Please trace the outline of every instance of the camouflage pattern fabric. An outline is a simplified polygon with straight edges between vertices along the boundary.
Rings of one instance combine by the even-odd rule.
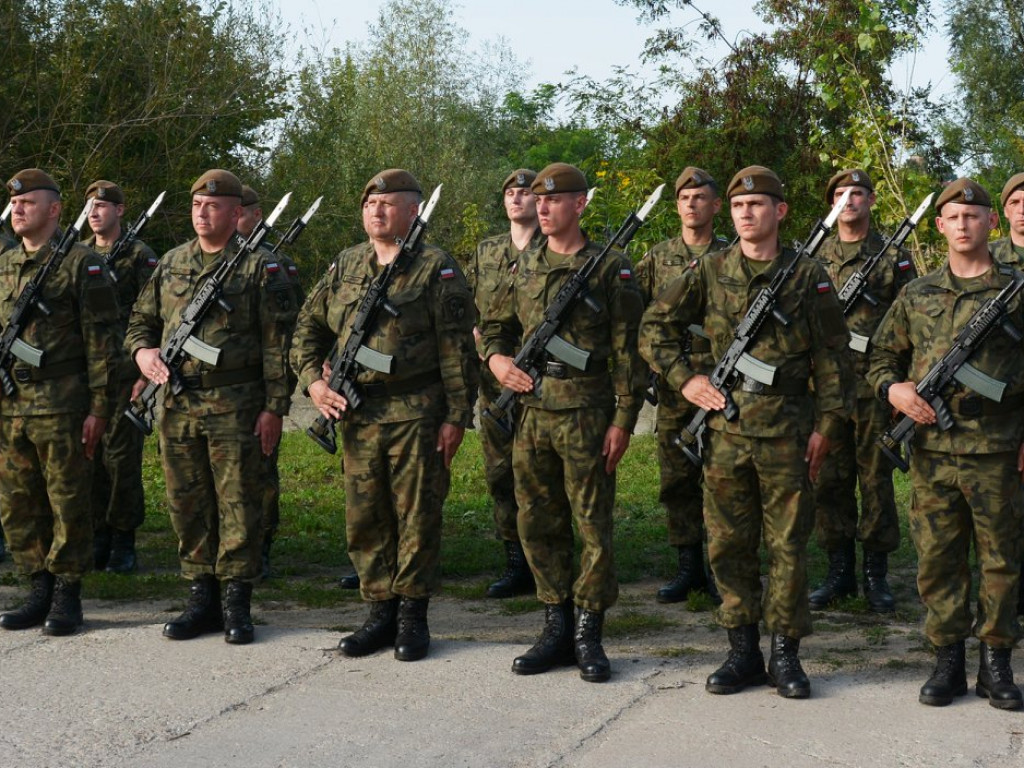
[[[816,525],[819,542],[826,551],[838,550],[844,541],[860,540],[866,550],[889,553],[899,546],[899,524],[892,481],[893,466],[877,449],[876,440],[890,423],[890,409],[876,401],[866,378],[869,360],[868,355],[849,348],[848,352],[856,380],[856,403],[849,420],[831,447],[815,487]],[[917,276],[912,259],[904,252],[890,249],[868,274],[866,291],[878,301],[877,307],[861,297],[845,317],[850,331],[870,339],[886,311],[902,287]],[[843,286],[864,263],[884,247],[885,239],[872,228],[855,253],[845,251],[836,234],[826,239],[817,255],[837,289]],[[861,501],[859,523],[856,493],[859,480]]]
[[[361,593],[366,600],[384,600],[400,595],[416,598],[433,595],[439,583],[441,512],[450,479],[435,445],[442,423],[471,427],[479,370],[472,339],[474,312],[471,293],[459,267],[448,254],[429,244],[391,284],[387,297],[400,311],[397,317],[382,311],[366,345],[378,352],[394,356],[393,374],[362,369],[357,380],[366,395],[361,408],[349,412],[340,424],[346,489],[346,532],[350,557],[360,577]],[[311,293],[299,315],[291,349],[292,366],[304,391],[321,376],[321,365],[334,343],[344,346],[363,295],[380,268],[371,242],[343,251]],[[424,383],[405,393],[367,390],[366,386],[393,387],[420,379]]]
[[[492,419],[480,418],[480,434],[485,466],[485,476],[489,493],[494,503],[493,513],[498,537],[504,541],[518,541],[517,510],[512,463],[513,437],[498,426]],[[478,318],[482,318],[497,296],[507,295],[512,270],[517,263],[521,253],[512,241],[510,235],[504,234],[485,239],[479,243],[467,273],[467,279],[474,294]],[[482,365],[480,385],[479,407],[482,414],[500,395],[501,388],[488,368]],[[538,227],[526,249],[536,248],[545,241]]]
[[[993,258],[1003,264],[1014,267],[1019,270],[1024,268],[1024,247],[1014,245],[1011,239],[1007,237],[989,243],[989,245]]]

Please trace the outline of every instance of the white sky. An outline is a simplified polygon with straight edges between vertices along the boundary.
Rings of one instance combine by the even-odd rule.
[[[626,66],[635,71],[639,70],[639,52],[653,28],[637,25],[635,10],[617,5],[611,0],[463,0],[455,6],[458,23],[469,32],[471,46],[478,49],[502,36],[528,68],[527,90],[542,82],[559,82],[566,71],[576,67],[581,73],[602,81],[612,74],[613,65]],[[375,21],[385,0],[271,0],[291,27],[297,43],[329,51],[349,41],[364,40],[368,23]],[[939,16],[934,20],[937,27],[922,43],[920,52],[893,66],[893,83],[900,91],[912,84],[921,87],[930,81],[937,96],[954,88],[954,78],[944,68],[947,46],[944,34],[944,1],[933,0],[932,4]],[[725,35],[731,40],[742,36],[744,31],[758,31],[762,25],[752,10],[753,0],[697,0],[697,6],[721,19]],[[696,30],[697,13],[691,9],[674,11],[667,25],[682,26],[692,22]],[[709,52],[710,58],[721,58],[721,49]]]

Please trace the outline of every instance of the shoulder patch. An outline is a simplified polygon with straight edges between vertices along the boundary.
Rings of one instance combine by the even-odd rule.
[[[155,256],[147,256],[146,261],[147,266],[155,268],[159,262],[159,258]]]
[[[822,294],[831,293],[831,283],[827,281],[817,282],[816,287],[817,293]]]
[[[443,267],[439,273],[440,278],[443,280],[453,279],[456,275],[454,268],[450,267]]]
[[[278,262],[274,261],[275,262],[267,262],[265,267],[266,271],[270,274],[274,274],[280,272],[280,266]]]
[[[904,258],[897,262],[897,266],[900,271],[906,271],[911,268],[912,264],[909,258]]]
[[[622,280],[627,280],[632,279],[633,276],[632,271],[629,267],[624,267],[619,270],[619,278]]]
[[[87,272],[88,276],[93,277],[97,277],[102,275],[102,267],[98,265],[87,265]]]
[[[287,266],[287,271],[290,276],[297,276],[299,271],[297,265],[291,264]]]

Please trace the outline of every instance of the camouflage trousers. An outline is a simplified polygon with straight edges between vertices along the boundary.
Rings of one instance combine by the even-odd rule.
[[[263,490],[261,499],[262,513],[262,529],[261,541],[274,536],[280,524],[280,476],[278,463],[279,459],[279,446],[268,456],[261,455],[261,473],[263,481]]]
[[[129,406],[132,381],[128,382],[117,403],[114,414],[100,443],[93,464],[93,478],[91,499],[94,524],[97,529],[107,526],[124,531],[135,530],[144,522],[145,507],[142,472],[142,458],[145,436],[123,414]]]
[[[195,417],[186,412],[166,409],[160,424],[160,444],[172,526],[179,539],[178,553],[183,576],[191,579],[213,573],[217,578],[256,582],[261,574],[262,477],[259,439],[253,433],[259,409],[249,407],[233,412]]]
[[[826,551],[839,550],[844,541],[859,540],[865,550],[888,553],[895,551],[899,545],[900,532],[892,477],[893,465],[880,451],[876,442],[891,422],[891,407],[873,398],[857,398],[853,418],[844,423],[841,437],[833,442],[815,485],[816,531],[819,543]],[[857,496],[858,480],[861,500],[861,509],[858,523]]]
[[[909,518],[910,531],[918,556],[918,591],[926,609],[925,634],[936,647],[956,643],[972,634],[994,648],[1011,648],[1020,635],[1016,615],[1020,567],[1023,514],[1018,498],[1021,490],[1020,474],[1016,469],[1016,453],[952,455],[915,448],[911,455],[912,500]],[[970,609],[971,575],[969,555],[973,538],[980,575],[976,620]]]
[[[521,409],[516,429],[513,457],[519,515],[519,535],[537,586],[537,597],[546,604],[556,604],[572,598],[577,606],[594,611],[603,611],[615,605],[618,595],[613,556],[613,512],[615,497],[615,476],[606,473],[601,452],[612,412],[601,409],[589,408],[554,411],[526,407]],[[573,581],[574,522],[582,542],[579,576]]]
[[[810,634],[812,629],[807,593],[806,548],[813,526],[813,503],[805,458],[807,435],[778,438],[752,438],[710,430],[710,439],[704,453],[705,508],[709,561],[723,601],[718,616],[720,624],[728,629],[759,622],[762,618],[770,633],[799,638]],[[762,538],[768,557],[767,592],[763,594],[760,572],[760,545]]]
[[[85,413],[25,417],[11,416],[0,417],[0,518],[14,562],[22,573],[31,574],[45,570],[69,580],[76,580],[92,568],[93,526],[88,503],[92,478],[91,462],[86,459],[81,439]]]
[[[659,501],[666,510],[669,544],[674,547],[685,547],[702,545],[704,540],[702,471],[686,458],[682,450],[672,442],[690,422],[697,409],[690,407],[679,407],[663,399],[658,407],[656,423],[660,472]]]
[[[504,541],[519,541],[517,523],[518,507],[515,497],[515,488],[512,461],[513,435],[507,433],[493,420],[482,414],[500,393],[500,388],[495,384],[488,385],[485,379],[491,375],[485,372],[482,376],[479,401],[480,405],[480,437],[484,460],[486,481],[489,493],[494,503],[493,513],[498,537]]]
[[[450,476],[436,447],[441,421],[435,414],[421,419],[392,423],[359,423],[353,419],[341,422],[346,503],[346,531],[349,556],[360,578],[360,588],[363,598],[370,601],[388,600],[398,596],[421,598],[432,596],[439,588],[443,504],[448,492]]]

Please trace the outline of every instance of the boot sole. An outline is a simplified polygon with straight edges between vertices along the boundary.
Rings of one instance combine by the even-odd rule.
[[[919,694],[919,703],[926,705],[939,707],[949,705],[953,702],[955,698],[964,696],[967,692],[966,684],[962,689],[958,689],[952,692],[951,696],[939,696]]]
[[[525,676],[545,673],[557,667],[562,667],[577,666],[577,661],[574,655],[570,658],[566,658],[557,660],[546,666],[532,667],[517,667],[513,661],[512,673]]]
[[[990,694],[989,690],[980,685],[976,685],[975,692],[977,697],[988,699],[990,705],[995,708],[1003,710],[1016,710],[1024,707],[1024,700],[1020,699],[993,699]]]
[[[169,629],[165,626],[161,633],[163,637],[174,640],[189,640],[197,638],[205,634],[213,634],[223,632],[224,630],[223,626],[206,628],[196,631],[179,632],[173,629]]]
[[[769,683],[767,673],[750,678],[742,683],[737,685],[726,685],[706,683],[705,689],[709,693],[720,695],[729,695],[741,692],[748,687],[759,686]]]

